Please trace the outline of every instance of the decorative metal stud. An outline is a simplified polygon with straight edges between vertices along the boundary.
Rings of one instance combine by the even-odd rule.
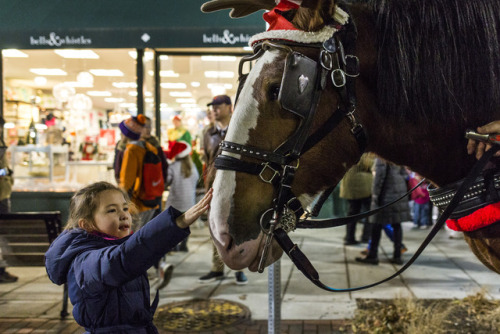
[[[309,78],[306,76],[302,74],[301,74],[299,78],[298,77],[299,91],[301,95],[304,92],[307,87],[309,83]]]

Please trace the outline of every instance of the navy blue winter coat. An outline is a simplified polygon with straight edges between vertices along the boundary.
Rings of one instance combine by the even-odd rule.
[[[149,283],[146,270],[158,262],[162,256],[191,233],[189,228],[181,229],[175,224],[175,219],[182,213],[170,207],[133,234],[119,240],[108,240],[79,229],[64,231],[51,245],[45,256],[45,264],[49,278],[58,285],[68,282],[68,290],[76,322],[92,333],[158,333],[152,322],[156,306],[151,307]]]

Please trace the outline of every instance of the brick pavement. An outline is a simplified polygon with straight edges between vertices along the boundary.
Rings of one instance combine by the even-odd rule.
[[[0,333],[5,334],[46,334],[81,334],[85,332],[74,320],[44,319],[8,318],[0,318]],[[348,320],[281,320],[281,334],[323,334],[352,333]],[[160,334],[185,334],[189,333],[212,334],[224,334],[228,333],[235,334],[263,334],[268,333],[268,324],[266,320],[250,320],[232,327],[228,327],[210,331],[181,332],[177,331],[168,331],[160,330]]]

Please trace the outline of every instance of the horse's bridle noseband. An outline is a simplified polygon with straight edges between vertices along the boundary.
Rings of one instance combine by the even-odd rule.
[[[299,165],[299,158],[331,132],[346,117],[351,125],[351,132],[357,140],[360,156],[364,152],[367,141],[365,131],[354,115],[356,103],[354,80],[359,74],[359,60],[354,54],[345,54],[344,47],[338,35],[334,35],[322,44],[300,44],[291,42],[266,40],[254,47],[254,55],[240,61],[240,84],[239,95],[244,77],[241,70],[245,61],[257,59],[266,51],[273,49],[287,53],[278,101],[282,109],[289,111],[300,118],[299,126],[290,137],[272,152],[228,141],[222,141],[220,147],[222,151],[240,155],[261,161],[261,163],[249,162],[230,155],[220,154],[215,161],[215,168],[223,170],[230,170],[258,175],[263,182],[270,183],[275,187],[275,197],[272,208],[263,213],[261,217],[261,228],[266,237],[264,250],[259,265],[259,272],[263,272],[272,239],[279,226],[286,233],[295,228],[296,223],[305,211],[291,189],[295,173]],[[321,94],[325,89],[330,79],[340,98],[337,109],[321,127],[311,134],[312,125]],[[320,49],[318,60],[316,61],[292,49],[292,46],[311,47]],[[355,48],[349,47],[350,52]]]

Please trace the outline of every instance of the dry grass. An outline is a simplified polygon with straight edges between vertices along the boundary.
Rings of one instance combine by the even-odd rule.
[[[393,333],[416,334],[431,334],[452,333],[463,334],[500,333],[500,301],[486,299],[483,292],[476,295],[467,297],[461,300],[419,300],[403,298],[391,300],[372,299],[368,300],[358,300],[358,310],[352,322],[351,329],[353,333],[373,333],[378,334]]]

